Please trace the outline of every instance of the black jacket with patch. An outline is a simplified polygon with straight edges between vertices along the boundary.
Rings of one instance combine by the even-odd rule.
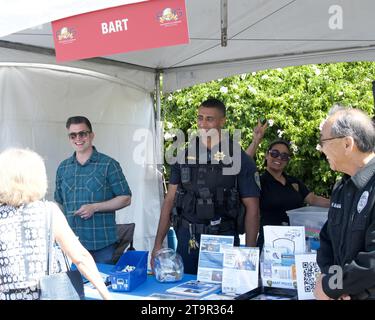
[[[322,273],[326,275],[323,279],[323,290],[329,297],[336,299],[345,294],[349,294],[352,299],[375,299],[375,173],[375,159],[373,159],[353,177],[346,176],[336,185],[331,198],[331,206],[328,213],[328,219],[320,234],[320,248],[317,255],[317,261]]]

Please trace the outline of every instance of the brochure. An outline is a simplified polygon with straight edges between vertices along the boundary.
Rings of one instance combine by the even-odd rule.
[[[261,264],[261,273],[263,286],[268,287],[272,287],[292,289],[296,289],[297,287],[295,255],[305,253],[305,228],[302,226],[265,226],[264,231],[265,243],[263,251],[263,260]]]
[[[263,286],[268,287],[275,287],[280,288],[295,289],[297,285],[296,281],[295,256],[285,253],[287,249],[272,248],[264,247],[263,252],[264,259],[261,265],[261,271]]]
[[[298,300],[311,300],[315,298],[313,293],[315,288],[317,276],[321,273],[316,261],[316,253],[309,253],[307,254],[299,254],[295,256],[297,282]]]
[[[169,294],[165,293],[154,293],[146,297],[144,297],[144,299],[149,300],[192,300],[196,299],[194,297],[190,297],[178,295]]]
[[[305,253],[305,227],[301,226],[264,226],[264,246],[272,248],[284,248],[288,254],[300,254]]]
[[[258,287],[259,283],[258,281],[259,267],[259,248],[243,247],[224,247],[223,250],[224,255],[223,266],[223,272],[222,291],[223,293],[239,295]]]
[[[233,247],[234,240],[234,236],[225,236],[211,235],[201,234],[200,247],[198,266],[197,279],[201,281],[221,284],[223,275],[223,247],[226,246]]]
[[[212,283],[204,282],[197,280],[191,280],[166,290],[169,293],[199,297],[220,289],[222,285]]]
[[[228,295],[220,293],[214,293],[199,299],[202,300],[234,300],[234,296],[232,295]]]

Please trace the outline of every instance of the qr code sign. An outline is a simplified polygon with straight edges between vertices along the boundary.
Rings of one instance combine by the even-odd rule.
[[[319,267],[316,261],[316,253],[308,253],[304,254],[299,254],[295,255],[297,282],[298,300],[306,300],[315,299],[314,294],[315,285],[317,277],[320,273]]]
[[[303,279],[304,291],[310,293],[311,291],[312,293],[315,288],[316,279],[318,275],[320,272],[320,270],[316,262],[310,262],[312,261],[308,262],[304,262],[302,263],[303,273]]]

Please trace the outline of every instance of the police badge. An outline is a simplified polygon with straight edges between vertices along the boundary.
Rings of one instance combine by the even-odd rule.
[[[361,196],[357,204],[357,212],[360,213],[364,208],[367,204],[369,196],[369,192],[368,191],[364,191]]]
[[[214,160],[217,161],[222,161],[226,155],[225,156],[224,152],[217,151],[214,155]]]

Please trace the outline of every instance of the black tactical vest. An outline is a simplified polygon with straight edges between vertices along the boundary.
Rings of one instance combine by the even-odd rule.
[[[197,137],[196,145],[191,145],[185,151],[185,164],[180,164],[181,176],[181,183],[178,188],[175,200],[175,206],[177,213],[185,219],[193,223],[203,224],[207,224],[221,220],[223,222],[231,220],[235,221],[240,210],[240,203],[239,194],[237,188],[237,175],[223,175],[223,168],[232,166],[232,162],[227,160],[225,165],[223,162],[223,157],[230,157],[233,149],[233,141],[229,143],[229,154],[225,154],[221,149],[220,145],[211,150],[211,157],[208,157],[206,163],[200,163],[200,156],[202,160],[202,152],[200,155],[199,150],[202,146],[199,147],[199,142]],[[188,153],[196,146],[195,157]],[[209,149],[206,153],[210,154]]]

